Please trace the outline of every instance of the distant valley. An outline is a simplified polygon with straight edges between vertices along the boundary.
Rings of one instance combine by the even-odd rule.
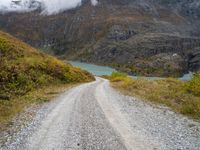
[[[78,60],[92,63],[112,66],[118,70],[126,72],[132,75],[159,76],[170,76],[174,77],[181,76],[189,71],[196,72],[200,71],[200,31],[199,27],[200,23],[200,9],[198,9],[200,5],[198,0],[193,0],[189,1],[185,0],[181,1],[151,0],[100,0],[96,6],[93,6],[89,0],[83,0],[81,6],[53,15],[41,15],[40,7],[31,12],[19,13],[12,12],[8,13],[4,13],[0,15],[0,29],[10,33],[11,34],[34,46],[64,59]]]

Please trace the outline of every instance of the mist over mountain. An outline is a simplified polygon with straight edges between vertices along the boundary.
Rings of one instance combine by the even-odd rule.
[[[42,12],[42,14],[48,14],[48,15],[57,13],[70,9],[74,8],[81,5],[82,1],[83,0],[1,0],[0,3],[0,11],[5,13],[8,12],[24,12],[33,11],[40,8]],[[95,6],[96,4],[97,6],[97,1],[95,0],[91,0],[91,4]]]
[[[53,53],[59,57],[113,66],[117,69],[123,71],[133,74],[151,76],[180,76],[189,71],[200,71],[200,4],[199,0],[139,0],[101,0],[97,1],[85,0],[65,1],[59,0],[44,2],[36,1],[32,1],[30,9],[36,8],[29,12],[16,13],[12,11],[0,15],[0,29],[10,33],[35,47],[40,48],[49,53]],[[45,12],[50,15],[40,15]]]

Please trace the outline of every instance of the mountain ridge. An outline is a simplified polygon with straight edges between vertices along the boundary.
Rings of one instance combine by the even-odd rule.
[[[200,46],[200,30],[198,27],[200,24],[200,12],[198,8],[199,4],[198,0],[186,1],[172,1],[161,0],[157,1],[153,0],[149,1],[145,0],[127,0],[123,1],[115,0],[103,0],[99,1],[97,6],[91,6],[90,0],[83,0],[81,6],[74,9],[65,11],[61,13],[47,16],[41,15],[39,10],[34,12],[24,13],[8,13],[0,16],[0,28],[20,38],[26,42],[32,45],[59,56],[87,62],[109,65],[126,72],[133,74],[151,76],[180,76],[186,72],[191,71],[200,71],[200,62],[191,60],[192,59],[198,60],[199,56],[196,52]],[[174,59],[173,55],[177,55],[177,59]]]

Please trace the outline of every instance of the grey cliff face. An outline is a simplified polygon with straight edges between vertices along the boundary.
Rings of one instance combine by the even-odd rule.
[[[200,2],[197,0],[177,0],[179,1],[171,0],[100,0],[97,6],[91,6],[90,0],[84,0],[81,6],[55,15],[51,15],[47,16],[41,15],[39,8],[35,11],[27,13],[9,13],[0,15],[0,29],[8,32],[14,35],[28,43],[34,46],[63,57],[90,62],[109,65],[132,74],[140,74],[150,76],[154,75],[163,76],[179,76],[188,71],[199,71],[199,56],[195,54],[199,52],[200,42]],[[164,59],[166,55],[171,56],[176,53],[180,58],[178,59]],[[161,58],[163,65],[156,66],[154,62],[158,62]],[[164,63],[169,64],[167,68]]]

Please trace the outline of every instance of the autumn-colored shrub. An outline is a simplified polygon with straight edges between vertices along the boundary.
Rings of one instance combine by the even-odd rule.
[[[43,102],[47,101],[47,96],[45,92],[49,90],[53,92],[63,86],[69,85],[77,83],[91,81],[95,78],[89,73],[73,67],[69,64],[63,62],[51,56],[45,54],[37,50],[15,38],[6,33],[0,32],[0,131],[2,123],[6,123],[14,116],[32,103]]]

